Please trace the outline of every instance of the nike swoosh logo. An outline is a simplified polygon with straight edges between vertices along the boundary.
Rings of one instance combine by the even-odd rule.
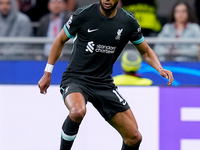
[[[95,29],[91,30],[90,28],[86,31],[89,33],[93,32],[98,30],[99,29]]]

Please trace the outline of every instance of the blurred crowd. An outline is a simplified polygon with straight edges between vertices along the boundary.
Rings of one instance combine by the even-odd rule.
[[[0,37],[40,37],[55,38],[58,34],[71,15],[79,6],[78,2],[75,0],[0,0]],[[169,18],[157,16],[157,0],[120,0],[119,7],[123,7],[127,11],[132,12],[138,21],[142,29],[142,31],[145,37],[172,38],[180,38],[200,39],[200,1],[196,0],[193,6],[191,6],[187,3],[183,1],[178,1],[169,11]],[[199,61],[200,48],[198,43],[193,43],[190,44],[186,43],[155,43],[152,48],[153,48],[161,61]],[[15,50],[23,49],[27,49],[27,45],[23,44],[10,44],[0,43],[0,55],[3,55],[3,59],[9,58]],[[39,46],[44,50],[43,53],[44,57],[47,57],[49,53],[51,46],[50,42]]]

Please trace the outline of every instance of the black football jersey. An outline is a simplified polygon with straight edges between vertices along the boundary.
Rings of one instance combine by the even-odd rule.
[[[69,82],[75,82],[93,85],[108,87],[112,87],[114,86],[112,78],[112,68],[114,63],[128,42],[130,41],[134,44],[139,44],[143,42],[144,38],[141,32],[141,29],[137,21],[132,14],[128,13],[123,8],[118,8],[116,16],[112,18],[105,17],[100,11],[100,3],[95,3],[88,6],[79,9],[73,13],[68,21],[64,27],[66,34],[69,38],[73,38],[74,43],[72,53],[70,57],[69,63],[67,68],[63,75],[62,84],[66,79],[68,83]]]

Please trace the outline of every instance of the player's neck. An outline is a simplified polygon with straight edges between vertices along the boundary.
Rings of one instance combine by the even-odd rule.
[[[116,15],[117,11],[117,6],[115,9],[108,11],[110,10],[107,11],[103,9],[102,8],[100,5],[100,10],[103,15],[109,18],[112,18]]]

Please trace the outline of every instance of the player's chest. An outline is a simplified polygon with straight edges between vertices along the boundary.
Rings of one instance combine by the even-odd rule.
[[[124,40],[128,35],[128,31],[126,27],[122,24],[115,21],[106,21],[98,20],[96,21],[92,20],[84,23],[80,28],[79,32],[84,40],[93,41],[104,44],[108,43],[109,44],[116,45],[120,43],[120,41]]]

